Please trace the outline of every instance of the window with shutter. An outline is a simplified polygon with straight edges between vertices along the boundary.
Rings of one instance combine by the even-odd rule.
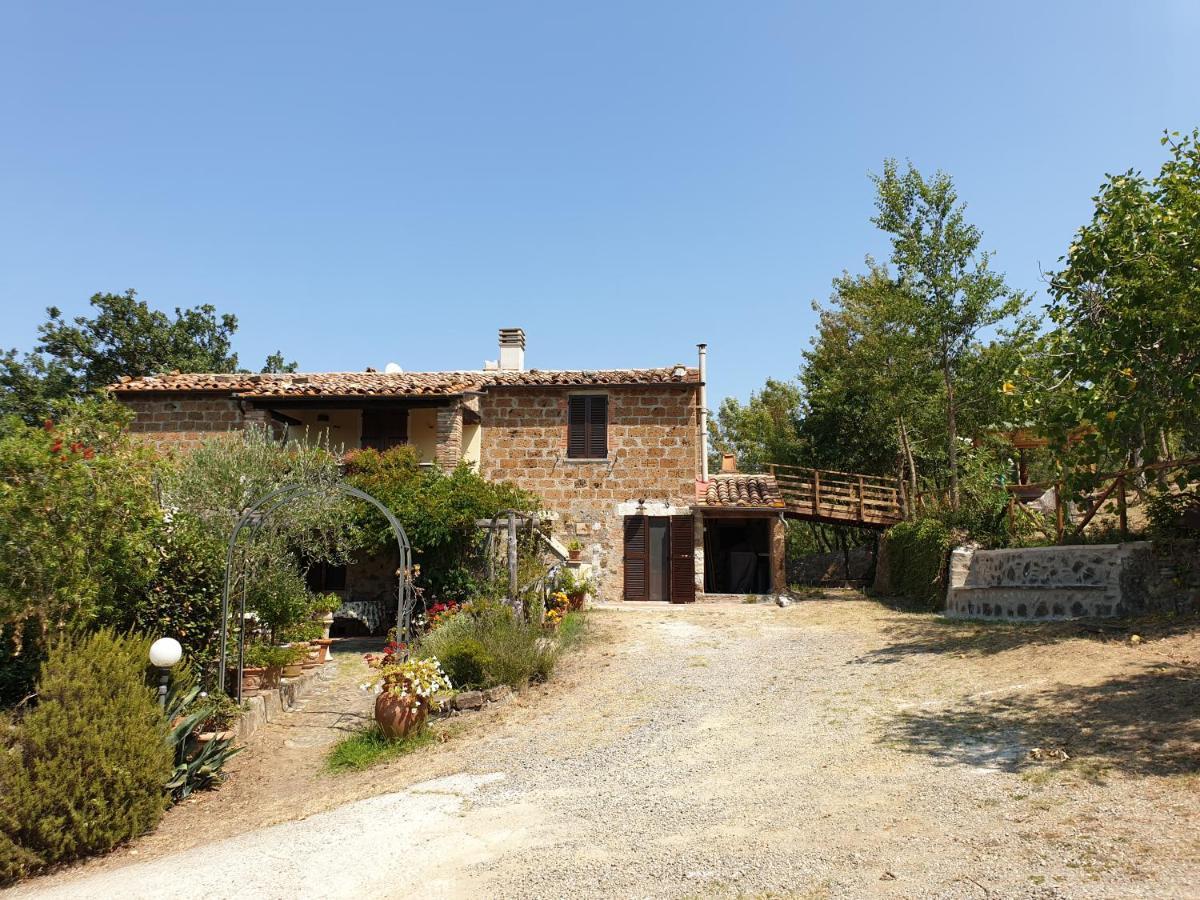
[[[568,434],[567,447],[567,458],[586,459],[607,459],[607,395],[573,395],[568,398],[567,427]]]
[[[362,415],[362,427],[360,445],[363,449],[370,448],[383,450],[408,443],[408,411],[403,409],[364,409]]]

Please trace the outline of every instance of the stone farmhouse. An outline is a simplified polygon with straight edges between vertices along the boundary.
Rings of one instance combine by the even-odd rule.
[[[110,390],[135,413],[133,432],[161,449],[187,449],[210,437],[257,423],[286,440],[326,439],[336,449],[413,445],[425,464],[447,470],[464,463],[486,478],[511,482],[542,497],[558,541],[579,540],[585,547],[582,561],[596,578],[601,600],[692,602],[698,595],[768,593],[784,590],[784,505],[772,476],[736,474],[728,457],[721,473],[708,475],[705,397],[705,347],[701,344],[699,366],[672,365],[658,368],[562,371],[526,369],[523,330],[501,329],[498,360],[476,371],[413,372],[385,371],[291,374],[167,374],[124,379]],[[351,602],[379,602],[392,590],[387,563],[320,573],[320,588],[340,590]]]

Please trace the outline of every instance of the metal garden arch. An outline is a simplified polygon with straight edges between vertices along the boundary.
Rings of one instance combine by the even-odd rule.
[[[324,486],[290,485],[270,492],[245,509],[234,526],[228,543],[221,609],[221,628],[218,682],[223,690],[226,684],[227,646],[231,582],[237,539],[245,526],[253,523],[252,541],[269,517],[290,502],[305,496],[316,496],[334,492],[370,503],[384,515],[396,539],[400,557],[397,598],[397,640],[407,640],[410,630],[412,609],[415,599],[409,575],[412,562],[412,549],[405,530],[388,507],[370,494],[342,482]],[[245,620],[247,587],[244,579],[239,607],[238,649],[236,687],[236,698],[239,703],[242,699],[242,673],[245,645]]]

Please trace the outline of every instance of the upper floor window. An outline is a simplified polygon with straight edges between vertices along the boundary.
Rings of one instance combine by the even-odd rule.
[[[585,459],[603,459],[607,457],[607,395],[573,395],[568,398],[567,432],[568,430],[567,453],[568,458]]]

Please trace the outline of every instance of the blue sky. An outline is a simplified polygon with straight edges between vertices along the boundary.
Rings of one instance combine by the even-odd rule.
[[[48,304],[79,314],[92,292],[134,289],[163,308],[209,302],[241,319],[237,347],[248,366],[278,347],[307,369],[358,369],[397,360],[405,369],[475,368],[494,355],[497,327],[524,326],[529,366],[556,368],[691,363],[700,340],[711,344],[713,406],[726,393],[745,397],[768,376],[793,376],[813,330],[812,300],[827,298],[832,277],[888,249],[872,225],[871,173],[890,155],[950,172],[1011,285],[1033,291],[1090,213],[1090,199],[1106,171],[1158,168],[1160,131],[1200,126],[1200,4],[1190,2],[829,3],[637,2],[138,4],[6,3],[0,12],[0,343],[28,350]]]

